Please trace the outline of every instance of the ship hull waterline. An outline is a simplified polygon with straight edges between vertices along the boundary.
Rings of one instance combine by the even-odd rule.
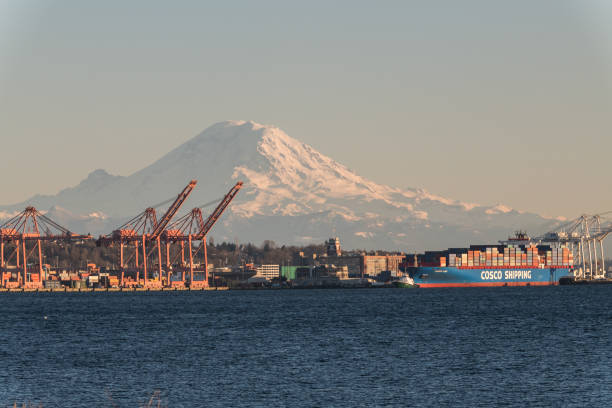
[[[502,268],[488,267],[484,268],[436,267],[409,267],[407,271],[409,275],[413,279],[415,284],[422,288],[459,287],[494,287],[517,286],[551,286],[558,285],[561,278],[573,275],[570,267],[555,268],[546,267],[542,268]]]

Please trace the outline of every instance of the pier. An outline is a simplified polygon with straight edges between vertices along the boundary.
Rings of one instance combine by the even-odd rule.
[[[190,288],[188,287],[160,287],[156,288],[152,287],[133,287],[101,288],[72,288],[68,287],[54,288],[0,288],[0,293],[101,293],[116,292],[123,293],[146,292],[192,292],[215,291],[225,291],[230,289],[227,287],[201,287]]]

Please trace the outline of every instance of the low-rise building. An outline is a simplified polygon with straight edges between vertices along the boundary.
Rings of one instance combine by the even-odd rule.
[[[363,272],[363,255],[350,255],[348,256],[329,256],[325,258],[321,258],[321,262],[330,265],[334,265],[338,267],[346,266],[347,268],[349,277],[361,277]]]
[[[371,276],[375,276],[379,274],[383,271],[390,271],[395,273],[399,272],[399,265],[405,260],[405,255],[399,254],[394,255],[361,255],[339,256],[329,256],[324,259],[325,264],[331,264],[337,266],[346,266],[348,270],[348,276],[361,278],[367,275]]]
[[[363,273],[364,275],[375,276],[379,275],[383,271],[389,271],[396,274],[399,270],[399,265],[405,260],[405,255],[365,255],[363,263],[364,267]]]
[[[327,270],[329,275],[331,276],[335,276],[336,278],[341,280],[345,280],[349,278],[348,267],[349,266],[343,265],[339,266],[333,265],[326,265]]]
[[[280,276],[280,268],[278,264],[274,265],[261,265],[256,268],[256,276],[259,277],[263,277],[267,279],[272,279],[281,277]]]
[[[312,266],[298,266],[294,265],[292,266],[281,266],[280,271],[280,275],[284,278],[289,281],[298,279],[302,279],[310,277],[311,273],[310,273]]]

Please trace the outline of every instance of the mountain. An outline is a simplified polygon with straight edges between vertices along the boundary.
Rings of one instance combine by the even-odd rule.
[[[33,205],[78,232],[106,233],[145,208],[175,196],[193,178],[199,182],[182,211],[223,196],[235,181],[244,180],[244,187],[211,233],[215,239],[259,243],[268,238],[282,244],[303,244],[322,241],[332,235],[340,236],[344,246],[350,248],[414,250],[435,249],[472,243],[489,243],[504,238],[517,228],[541,232],[557,224],[556,220],[514,210],[502,205],[488,207],[456,201],[438,196],[421,189],[401,189],[375,183],[366,179],[275,127],[244,121],[226,121],[214,125],[145,168],[127,177],[110,175],[105,170],[96,170],[75,187],[67,188],[52,196],[37,195],[22,203],[0,207],[0,217],[19,211],[27,205]]]

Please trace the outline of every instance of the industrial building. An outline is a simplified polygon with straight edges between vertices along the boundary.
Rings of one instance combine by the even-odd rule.
[[[364,268],[363,263],[363,255],[347,255],[343,256],[329,256],[320,259],[320,263],[325,264],[339,266],[346,266],[348,270],[349,277],[362,277],[363,272]]]
[[[329,256],[321,260],[322,263],[338,266],[347,266],[349,277],[357,277],[361,278],[367,276],[377,276],[383,271],[390,271],[394,273],[399,272],[399,265],[405,260],[405,255],[401,254],[389,255],[368,255],[363,254],[359,255],[339,256]]]
[[[385,271],[389,271],[395,273],[399,272],[399,265],[405,260],[405,255],[363,255],[363,275],[372,276],[376,276]]]
[[[277,265],[261,265],[257,267],[256,268],[256,277],[261,277],[265,278],[269,280],[280,277],[280,266],[276,264]]]

